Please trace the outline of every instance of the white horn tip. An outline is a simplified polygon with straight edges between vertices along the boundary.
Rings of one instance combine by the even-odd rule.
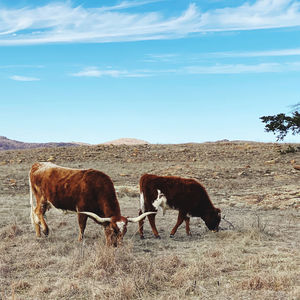
[[[137,222],[141,220],[147,216],[151,214],[157,214],[157,212],[146,212],[137,217],[133,218],[127,218],[128,222]]]

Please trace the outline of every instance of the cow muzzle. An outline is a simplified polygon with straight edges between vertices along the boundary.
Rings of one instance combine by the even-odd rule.
[[[216,228],[211,231],[215,233],[219,231],[219,227]]]

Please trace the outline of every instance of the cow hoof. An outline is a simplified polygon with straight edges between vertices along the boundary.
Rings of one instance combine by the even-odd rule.
[[[162,238],[158,235],[159,236],[155,236],[156,239],[160,239]]]
[[[47,230],[43,230],[43,234],[46,236],[48,236],[49,232],[48,228]]]
[[[174,235],[170,234],[169,238],[170,236],[170,238],[174,238]]]
[[[144,236],[140,236],[140,239],[143,240],[146,238]]]

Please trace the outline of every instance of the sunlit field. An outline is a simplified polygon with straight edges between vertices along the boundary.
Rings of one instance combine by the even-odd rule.
[[[299,267],[300,263],[299,206],[300,194],[299,189],[300,171],[293,169],[293,164],[300,161],[300,151],[281,154],[287,145],[240,143],[218,143],[175,145],[106,146],[6,151],[0,152],[1,187],[0,197],[0,294],[2,299],[237,299],[300,299]],[[139,203],[138,178],[146,172],[162,175],[173,175],[196,178],[204,184],[214,204],[222,210],[221,229],[218,233],[208,231],[203,221],[197,218],[191,218],[191,237],[187,236],[183,224],[172,239],[168,236],[176,222],[177,211],[168,211],[164,217],[160,210],[155,220],[162,239],[155,239],[148,222],[145,222],[145,240],[139,238],[137,224],[129,224],[123,244],[117,248],[106,246],[102,227],[89,219],[83,242],[77,242],[78,227],[76,214],[69,214],[53,209],[46,213],[50,232],[48,237],[36,238],[30,219],[28,172],[33,162],[49,160],[66,167],[96,168],[111,176],[116,188],[123,216],[137,216]]]

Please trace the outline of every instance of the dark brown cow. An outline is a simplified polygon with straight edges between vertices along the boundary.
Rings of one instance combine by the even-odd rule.
[[[41,224],[44,235],[48,235],[49,230],[44,218],[45,212],[53,206],[61,210],[77,212],[78,216],[79,230],[79,240],[82,240],[88,216],[98,223],[104,225],[107,245],[116,245],[121,242],[127,230],[127,222],[138,222],[142,216],[135,218],[123,217],[120,212],[119,204],[116,195],[114,186],[109,176],[99,171],[91,169],[84,170],[78,169],[64,168],[48,162],[42,162],[33,164],[29,175],[30,187],[31,219],[36,231],[36,236],[41,237],[40,226]],[[33,200],[33,193],[36,199],[36,207],[34,207]]]
[[[221,218],[221,213],[220,209],[214,207],[204,187],[196,180],[170,176],[158,176],[149,174],[145,174],[140,179],[140,209],[139,214],[142,215],[142,213],[152,211],[157,211],[160,206],[163,210],[163,214],[167,208],[174,209],[179,211],[177,222],[170,234],[172,238],[176,232],[178,227],[185,221],[186,225],[186,231],[187,235],[191,235],[189,225],[189,216],[202,218],[209,229],[214,231],[218,231],[219,225]],[[147,216],[155,237],[160,238],[155,223],[155,214]],[[144,218],[139,223],[139,229],[140,237],[144,239],[143,228]]]

